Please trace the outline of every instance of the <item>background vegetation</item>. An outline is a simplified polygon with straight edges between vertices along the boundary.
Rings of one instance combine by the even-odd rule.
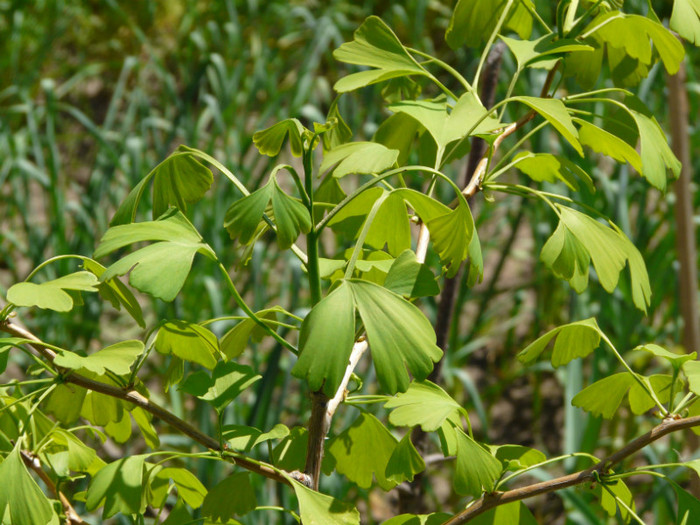
[[[142,177],[181,143],[202,149],[224,163],[250,188],[256,188],[271,166],[253,151],[252,133],[288,116],[323,122],[334,97],[331,85],[349,67],[333,60],[331,54],[370,13],[381,16],[407,45],[446,57],[461,71],[473,71],[475,56],[451,51],[442,39],[452,7],[449,1],[234,1],[132,2],[76,0],[0,1],[0,295],[42,261],[61,252],[90,254],[117,206]],[[568,320],[596,315],[601,329],[623,349],[651,340],[672,347],[683,339],[679,307],[672,192],[662,195],[625,168],[592,155],[581,162],[603,190],[581,198],[619,224],[645,257],[653,290],[652,304],[645,319],[618,290],[610,296],[597,285],[578,295],[537,262],[538,253],[556,225],[555,217],[514,197],[510,206],[475,212],[487,262],[484,282],[471,289],[460,286],[443,369],[444,387],[471,412],[476,434],[493,441],[537,446],[551,454],[573,451],[594,452],[620,444],[598,440],[606,431],[602,420],[571,409],[570,400],[583,386],[584,374],[592,380],[615,367],[609,356],[597,353],[585,366],[578,360],[554,372],[547,363],[524,371],[512,357],[544,330]],[[232,187],[215,179],[213,191],[191,212],[192,222],[228,265],[240,265],[237,285],[256,311],[275,300],[294,313],[304,292],[301,272],[282,255],[273,267],[256,264],[277,251],[274,241],[257,244],[246,267],[227,246],[231,241],[221,227],[227,207],[237,198]],[[266,371],[254,394],[239,400],[225,417],[261,428],[270,428],[277,422],[294,425],[307,415],[309,399],[289,386],[289,358],[273,347],[253,354],[256,369]],[[59,346],[101,348],[137,329],[125,316],[87,296],[85,306],[66,315],[36,310],[22,320]],[[178,300],[168,304],[140,296],[158,316],[195,320],[232,314],[220,275],[199,259]],[[557,497],[534,500],[535,515],[549,523],[588,523],[605,522],[590,510],[586,496],[572,489]],[[342,113],[358,139],[372,136],[379,120],[379,87],[342,98]],[[669,127],[665,72],[656,66],[637,91],[663,126]],[[652,522],[664,523],[674,505],[673,489],[661,483],[637,509],[653,513]],[[697,50],[687,50],[689,115],[700,115]],[[367,519],[382,520],[395,502],[363,493]],[[622,438],[640,433],[636,417],[630,414],[607,423]],[[195,422],[199,411],[172,388],[168,394],[177,414]],[[220,465],[193,463],[205,485],[212,485],[223,476]],[[137,452],[138,443],[111,443],[107,450],[112,459]],[[505,52],[498,89],[505,91],[516,64]],[[671,439],[646,451],[661,458],[684,445]],[[69,263],[48,267],[44,277],[53,278],[75,268]],[[162,442],[186,444],[186,439],[163,428]],[[700,132],[691,118],[691,147],[700,153]],[[214,435],[214,421],[202,416],[198,427]],[[166,370],[150,363],[151,381],[158,382]],[[283,412],[282,399],[296,399],[298,410]],[[27,364],[18,359],[5,372],[10,376]],[[427,300],[423,310],[434,319],[436,306]],[[695,155],[692,173],[700,170],[700,155]],[[430,497],[442,500],[439,483]],[[634,363],[640,371],[651,372],[646,363]],[[214,328],[221,336],[228,327],[222,323]],[[336,495],[344,490],[338,477]],[[247,523],[265,516],[242,518]],[[261,482],[258,491],[272,490]],[[465,167],[454,167],[456,178]],[[281,493],[260,500],[286,497]]]

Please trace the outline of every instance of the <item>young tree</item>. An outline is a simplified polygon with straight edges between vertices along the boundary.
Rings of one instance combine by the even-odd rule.
[[[441,388],[436,367],[447,350],[419,306],[421,298],[442,295],[440,315],[448,315],[456,276],[464,264],[469,287],[483,279],[484,261],[470,201],[481,192],[491,206],[507,206],[501,196],[517,195],[551,211],[559,223],[539,254],[542,263],[579,293],[591,285],[622,292],[642,312],[650,305],[651,288],[642,255],[618,226],[570,197],[583,188],[594,192],[594,179],[568,157],[592,151],[628,164],[661,192],[681,168],[654,116],[631,91],[658,62],[672,75],[683,61],[683,46],[650,9],[634,15],[614,1],[561,1],[549,21],[531,0],[459,0],[444,38],[451,48],[483,48],[470,81],[444,60],[405,46],[382,19],[370,16],[334,54],[339,61],[364,67],[334,84],[339,95],[381,82],[388,115],[370,141],[354,141],[334,101],[326,121],[308,126],[292,117],[253,135],[260,154],[277,157],[287,144],[294,160],[275,166],[264,185],[250,192],[228,168],[206,153],[183,145],[154,169],[132,190],[115,214],[92,257],[65,254],[48,260],[7,291],[7,303],[0,313],[0,364],[4,370],[11,352],[20,351],[33,360],[26,380],[3,385],[0,418],[0,513],[6,523],[82,522],[76,507],[108,517],[121,513],[137,523],[167,515],[166,524],[228,521],[270,507],[255,494],[261,477],[292,488],[298,504],[277,508],[308,524],[359,524],[359,514],[347,493],[325,494],[322,472],[339,474],[347,487],[392,489],[428,480],[423,433],[433,435],[450,467],[454,506],[428,515],[400,514],[384,523],[534,523],[524,499],[581,484],[598,496],[602,512],[642,523],[626,478],[643,473],[664,478],[664,469],[681,465],[698,471],[697,461],[631,466],[625,460],[668,433],[699,426],[700,370],[693,354],[676,354],[650,342],[638,348],[663,364],[668,373],[646,376],[634,370],[593,318],[576,320],[545,333],[517,354],[524,366],[548,354],[554,368],[587,356],[600,347],[616,357],[621,370],[590,384],[572,400],[575,407],[611,419],[625,402],[630,411],[661,422],[604,458],[584,453],[548,458],[539,450],[518,445],[491,445],[475,440],[468,411]],[[290,250],[308,279],[308,314],[300,316],[276,304],[255,312],[240,293],[233,273],[187,217],[188,206],[201,200],[214,182],[209,165],[214,167],[242,193],[228,210],[223,224],[245,263],[262,236],[274,236],[279,250]],[[291,372],[312,399],[307,425],[263,429],[226,422],[227,407],[262,377],[247,354],[250,341],[269,338],[296,359]],[[80,304],[81,293],[96,293],[117,308],[124,308],[145,331],[142,338],[122,341],[90,354],[55,345],[26,330],[14,317],[22,307],[68,311]],[[145,316],[130,287],[164,301],[175,300],[197,258],[205,258],[219,272],[238,311],[225,319],[237,322],[220,340],[208,326],[223,319],[154,319]],[[216,435],[207,435],[163,402],[163,389],[174,388],[206,403],[218,422]],[[502,96],[491,104],[482,90],[489,53],[501,41],[517,67]],[[150,451],[105,463],[86,436],[142,440]],[[181,463],[187,457],[237,466],[232,474],[209,488]],[[671,25],[688,39],[700,32],[700,7],[690,0],[675,1]],[[577,472],[541,482],[512,485],[534,469],[548,467],[575,456],[586,464]],[[700,518],[700,502],[668,477],[678,499],[678,524]],[[42,267],[71,257],[83,268],[57,279],[36,283]],[[140,372],[159,353],[169,363],[161,385],[143,381]],[[158,440],[160,423],[187,435],[192,447],[178,447]],[[467,183],[459,185],[450,175],[472,149]],[[139,204],[150,191],[153,218],[137,221]],[[331,427],[338,409],[354,420],[343,430]],[[535,151],[533,137],[547,134],[548,151]],[[88,490],[76,495],[70,482],[85,478]],[[522,90],[528,74],[539,83],[537,91]],[[371,359],[372,365],[360,378],[355,367]],[[131,438],[132,420],[141,432]],[[504,179],[515,171],[522,180]]]

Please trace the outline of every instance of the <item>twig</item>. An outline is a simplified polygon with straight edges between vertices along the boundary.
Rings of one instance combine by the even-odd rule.
[[[88,378],[73,371],[63,370],[63,381],[128,402],[137,406],[157,417],[210,450],[222,452],[219,441],[205,434],[159,405],[153,402],[134,389],[124,389]],[[238,454],[229,454],[225,456],[237,465],[245,469],[281,483],[289,484],[288,480],[282,475],[278,469],[266,464]],[[9,321],[0,322],[0,331],[4,331],[18,337],[31,340],[37,343],[30,346],[38,353],[52,363],[56,355],[54,351],[42,346],[42,341],[26,329]]]
[[[55,484],[43,469],[39,460],[36,456],[29,451],[20,450],[21,457],[25,465],[37,474],[44,483],[49,491],[58,498],[63,508],[66,519],[66,525],[90,525],[83,520],[75,510],[67,498],[62,491],[58,490]]]
[[[610,469],[630,456],[655,441],[670,433],[694,427],[700,425],[700,415],[678,420],[670,419],[666,420],[645,434],[635,439],[619,450],[608,456],[595,465],[578,472],[546,481],[507,491],[484,495],[466,509],[444,522],[443,525],[458,525],[466,523],[475,517],[497,506],[529,498],[595,480],[595,473],[602,475],[609,473]]]

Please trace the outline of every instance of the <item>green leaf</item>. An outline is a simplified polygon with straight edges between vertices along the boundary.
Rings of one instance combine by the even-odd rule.
[[[225,216],[224,225],[228,232],[232,240],[238,239],[242,245],[247,245],[257,239],[256,233],[263,216],[274,191],[274,187],[269,183],[254,192],[234,202],[228,209]]]
[[[289,428],[282,424],[277,424],[268,432],[264,433],[260,430],[256,428],[242,425],[226,425],[222,435],[232,449],[237,450],[248,451],[259,444],[271,440],[277,440],[285,438],[290,434]]]
[[[372,486],[373,474],[382,490],[388,491],[399,482],[388,478],[386,472],[389,461],[397,446],[397,441],[381,422],[373,415],[363,412],[348,428],[331,440],[326,449],[333,461],[335,470],[362,488],[368,488]]]
[[[411,231],[405,203],[399,194],[392,192],[385,198],[376,214],[365,239],[365,243],[381,251],[386,246],[389,254],[396,256],[411,247]]]
[[[261,155],[276,156],[280,151],[283,143],[287,135],[289,135],[291,151],[293,155],[298,157],[303,154],[303,135],[307,131],[300,121],[294,118],[290,118],[282,121],[264,130],[256,132],[253,136],[253,141]]]
[[[594,415],[608,419],[612,418],[630,388],[635,382],[634,377],[627,372],[623,372],[606,377],[590,385],[576,395],[572,400],[572,404]]]
[[[157,449],[160,445],[160,441],[159,436],[152,423],[153,415],[139,407],[131,408],[131,414],[141,433],[147,446],[153,449]]]
[[[700,361],[691,361],[683,362],[682,369],[688,380],[689,388],[690,391],[697,395],[700,395]]]
[[[20,454],[21,442],[18,442],[12,450],[0,464],[0,484],[3,488],[0,492],[0,521],[3,515],[9,516],[10,523],[21,524],[44,525],[57,518],[49,501],[27,470],[22,461]]]
[[[437,295],[440,290],[434,275],[428,266],[418,262],[415,254],[412,250],[408,249],[400,254],[393,262],[385,279],[384,287],[394,292],[407,298],[425,297]]]
[[[353,42],[345,43],[333,52],[334,58],[342,62],[375,68],[369,70],[351,74],[336,82],[334,89],[341,93],[354,90],[375,83],[394,78],[411,75],[430,76],[410,54],[392,31],[379,17],[369,16],[354,33]]]
[[[398,150],[399,153],[397,161],[400,166],[406,164],[413,149],[415,136],[424,129],[421,123],[407,113],[399,112],[391,115],[382,122],[379,126],[373,137],[373,141],[382,144],[388,148]]]
[[[220,342],[221,351],[231,360],[242,354],[251,339],[255,342],[260,342],[268,333],[250,317],[239,322],[224,335]],[[284,309],[278,306],[258,311],[256,314],[258,318],[264,321],[271,320],[277,320],[277,313],[286,313]],[[265,323],[274,329],[275,325],[272,323]]]
[[[595,191],[591,178],[585,171],[576,164],[561,156],[557,156],[545,153],[538,153],[524,152],[517,155],[514,159],[515,166],[533,180],[539,182],[548,182],[553,183],[557,181],[563,181],[571,190],[579,191],[578,180],[582,180],[589,189],[593,192]]]
[[[626,505],[629,509],[635,510],[635,505],[633,496],[629,489],[622,480],[618,479],[610,483],[596,485],[593,491],[599,495],[601,507],[612,517],[619,511],[622,523],[629,523],[632,518],[627,509],[618,503],[618,499]]]
[[[415,474],[425,470],[425,463],[411,441],[409,431],[402,439],[395,448],[386,466],[385,475],[388,480],[397,484],[407,481],[413,481]]]
[[[287,477],[293,488],[299,502],[301,519],[304,525],[360,525],[360,520],[359,512],[352,505],[336,499],[330,496],[313,491],[290,477]]]
[[[516,501],[502,505],[500,505],[493,509],[489,510],[470,521],[470,525],[500,525],[504,524],[515,525],[538,525],[537,521],[524,503],[520,501]]]
[[[61,367],[77,370],[83,369],[93,372],[98,375],[104,375],[107,369],[118,375],[125,375],[129,373],[132,365],[136,360],[144,351],[144,346],[142,342],[137,340],[128,340],[107,347],[94,353],[84,357],[72,352],[64,351],[56,355],[54,363]]]
[[[323,161],[319,169],[319,173],[323,173],[335,166],[332,177],[341,178],[349,174],[379,174],[396,165],[400,150],[390,149],[383,145],[373,142],[350,142],[338,146],[324,153]]]
[[[396,395],[383,406],[388,409],[393,409],[389,415],[389,421],[396,426],[413,426],[420,425],[424,432],[432,432],[438,429],[449,416],[459,413],[462,409],[460,405],[441,388],[428,380],[420,382],[416,381],[412,382],[406,392]]]
[[[272,454],[273,461],[276,466],[287,471],[300,470],[304,468],[307,453],[308,439],[308,431],[303,427],[297,426],[292,428],[289,435],[282,439],[278,445],[273,449]]]
[[[612,223],[608,227],[585,214],[563,206],[555,204],[560,213],[560,225],[544,246],[541,255],[543,262],[558,276],[568,280],[578,292],[586,288],[588,260],[592,261],[600,282],[604,289],[610,293],[616,288],[619,279],[619,275],[627,262],[630,267],[633,303],[643,312],[650,303],[651,289],[647,272],[640,253],[624,234]]]
[[[535,40],[518,40],[507,37],[501,35],[500,37],[512,52],[516,59],[519,71],[530,65],[535,65],[535,67],[540,67],[551,68],[559,57],[557,55],[562,53],[581,52],[591,52],[594,48],[588,45],[582,44],[575,40],[571,39],[563,39],[555,40],[555,34],[547,34]]]
[[[350,285],[345,282],[314,306],[302,323],[299,342],[300,355],[291,372],[295,377],[306,380],[310,389],[316,391],[321,389],[329,396],[333,396],[341,381],[354,343],[355,327],[354,301]]]
[[[454,428],[457,444],[457,450],[456,465],[453,480],[453,487],[458,494],[465,495],[471,495],[477,497],[485,491],[489,492],[493,490],[495,482],[503,471],[501,462],[459,428]]]
[[[578,357],[585,357],[599,346],[601,337],[601,332],[594,318],[575,322],[558,327],[545,334],[529,345],[518,354],[518,359],[524,363],[529,363],[537,359],[553,339],[555,340],[551,358],[552,365],[556,367],[566,364]]]
[[[101,277],[101,281],[105,282],[118,275],[124,275],[130,272],[129,283],[139,290],[166,301],[172,301],[180,290],[191,268],[194,256],[198,252],[216,261],[215,254],[181,212],[172,209],[155,221],[115,226],[108,229],[95,252],[95,257],[100,258],[130,244],[146,241],[161,241],[135,251],[108,267]]]
[[[171,205],[186,213],[187,204],[199,201],[209,189],[213,181],[213,175],[211,171],[197,160],[184,145],[180,147],[151,171],[130,193],[114,215],[110,225],[115,226],[133,222],[138,204],[149,181],[153,178],[153,219],[160,217]]]
[[[587,146],[597,152],[608,156],[620,162],[626,162],[641,174],[642,170],[642,160],[636,150],[626,142],[617,136],[588,122],[574,117],[572,120],[579,125],[579,138],[582,144]]]
[[[191,375],[180,386],[180,390],[190,393],[212,405],[219,414],[242,392],[263,377],[254,373],[253,368],[230,361],[228,362],[219,362],[213,370],[211,377],[205,372],[201,371]]]
[[[670,20],[670,28],[675,31],[686,40],[700,46],[700,0],[675,0],[673,4],[673,9]]]
[[[630,111],[639,129],[642,169],[641,174],[655,187],[662,191],[666,191],[667,179],[668,174],[675,179],[679,177],[681,169],[681,163],[675,156],[669,146],[665,136],[658,123],[654,117],[648,117],[636,111]]]
[[[352,132],[338,110],[338,102],[341,97],[336,97],[331,104],[327,116],[327,121],[329,122],[334,120],[336,124],[335,126],[322,135],[322,139],[324,152],[332,149],[340,145],[349,141],[352,137]]]
[[[470,243],[475,230],[474,223],[469,207],[460,201],[456,208],[443,215],[433,218],[426,222],[431,238],[443,264],[447,267],[447,277],[454,277],[457,273],[462,262],[467,259]]]
[[[243,515],[255,509],[257,502],[255,491],[250,483],[249,472],[236,472],[219,483],[210,490],[204,499],[201,512],[203,516],[210,518],[214,521],[226,523],[235,515]]]
[[[526,96],[518,96],[511,99],[526,104],[546,119],[572,146],[582,157],[584,152],[578,139],[578,132],[573,123],[564,103],[559,99],[530,97]]]
[[[73,298],[66,290],[76,291],[97,292],[98,279],[92,273],[85,271],[80,271],[62,277],[39,284],[28,282],[17,283],[7,290],[7,301],[17,306],[34,306],[44,309],[49,309],[61,312],[70,311],[74,304]]]
[[[402,514],[391,518],[383,522],[382,525],[440,525],[450,518],[452,515],[442,512],[430,514],[429,515],[425,514],[418,515],[414,514]]]
[[[167,467],[161,470],[157,473],[157,477],[165,480],[169,479],[173,481],[177,489],[179,497],[192,508],[199,508],[202,504],[207,493],[207,490],[197,477],[188,470],[184,468]]]
[[[515,471],[530,467],[537,464],[544,462],[546,458],[545,454],[538,450],[528,447],[520,445],[503,445],[494,447],[495,457],[505,465],[505,469]]]
[[[173,320],[163,324],[157,334],[154,345],[157,351],[164,354],[172,354],[182,359],[200,364],[210,369],[214,368],[217,363],[219,351],[219,344],[215,335],[206,328],[199,325],[180,320]]]
[[[277,242],[280,249],[288,249],[294,243],[301,233],[307,234],[312,228],[311,219],[308,209],[299,201],[287,195],[280,187],[275,176],[271,176],[271,180],[273,187],[271,198],[274,217],[277,228]]]
[[[456,49],[464,45],[469,48],[477,48],[480,44],[488,39],[495,29],[496,25],[502,14],[504,8],[507,4],[507,0],[459,0],[454,8],[445,37],[446,41],[451,48]],[[507,16],[504,27],[514,30],[523,39],[528,39],[532,29],[532,16],[523,4],[527,3],[533,9],[532,0],[523,0],[523,2],[518,2]]]
[[[88,390],[73,384],[62,383],[58,385],[51,393],[46,403],[45,409],[56,417],[57,420],[66,425],[74,423],[80,416],[85,398]]]
[[[667,483],[670,483],[676,493],[678,499],[676,525],[691,525],[697,522],[700,517],[700,501],[680,486],[671,480],[667,478]]]
[[[436,337],[431,324],[418,308],[398,295],[376,284],[364,281],[352,280],[347,283],[351,288],[355,304],[365,327],[378,381],[384,390],[392,394],[399,391],[404,391],[408,388],[410,380],[406,368],[418,380],[424,380],[442,355],[442,351],[435,345]],[[347,360],[347,355],[343,361],[343,368]]]
[[[697,351],[690,354],[679,354],[671,352],[664,348],[658,345],[650,343],[638,346],[633,350],[642,350],[650,353],[656,357],[668,361],[672,366],[674,370],[679,370],[683,366],[686,361],[694,361],[697,357]]]
[[[645,413],[656,406],[656,403],[644,388],[639,383],[635,382],[630,389],[628,399],[632,413],[639,415]],[[656,374],[646,377],[642,376],[641,380],[648,388],[654,392],[661,403],[667,403],[670,399],[672,376],[667,374]],[[674,391],[677,393],[683,390],[684,383],[678,378]]]
[[[145,324],[141,307],[139,303],[131,291],[117,278],[113,278],[106,281],[102,281],[98,286],[99,294],[105,299],[110,302],[115,309],[120,310],[122,306],[141,327],[145,329]],[[83,265],[86,270],[92,273],[99,279],[107,268],[90,258],[83,258]]]
[[[92,511],[104,504],[102,518],[106,519],[118,513],[122,513],[127,515],[140,513],[142,509],[142,502],[144,463],[145,456],[137,455],[120,459],[105,466],[95,475],[87,491],[86,502],[87,511]]]

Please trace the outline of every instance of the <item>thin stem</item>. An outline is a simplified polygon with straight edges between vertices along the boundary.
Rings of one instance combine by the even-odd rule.
[[[597,457],[587,453],[572,453],[553,458],[517,471],[499,481],[494,489],[497,490],[508,482],[517,477],[528,472],[542,467],[551,464],[574,457],[582,457],[590,459],[596,463],[599,461]]]
[[[229,289],[236,302],[243,311],[279,343],[296,355],[298,355],[298,349],[286,340],[270,327],[253,312],[240,295],[235,286],[230,276],[222,263],[219,262],[219,268],[224,276]]]
[[[614,498],[618,505],[626,510],[630,515],[636,519],[636,521],[642,525],[646,525],[644,521],[620,498],[605,484],[601,484],[601,487],[606,491]]]
[[[490,49],[507,17],[513,4],[513,0],[508,0],[495,27],[488,40],[484,51],[481,56],[474,79],[472,83],[474,90],[477,90],[481,73]]]
[[[407,48],[409,52],[417,55],[427,59],[431,62],[441,67],[446,71],[452,75],[467,91],[475,93],[474,89],[472,87],[468,82],[458,71],[448,64],[426,53],[416,49],[411,48]]]
[[[318,229],[313,226],[307,235],[307,260],[306,265],[311,297],[311,302],[312,306],[318,303],[322,298],[319,264],[319,254]],[[309,143],[309,149],[305,149],[303,156],[303,161],[305,181],[305,190],[307,197],[306,205],[312,220],[314,216],[313,168],[312,164],[313,158],[313,152],[311,148],[315,139],[316,135],[314,135]]]
[[[512,148],[508,150],[494,167],[493,170],[498,170],[503,163],[515,153],[520,147],[525,142],[536,133],[548,125],[548,121],[545,120],[530,130],[520,139],[516,142]]]
[[[362,229],[359,235],[352,253],[347,265],[344,277],[346,280],[352,278],[356,262],[363,249],[363,245],[371,227],[372,223],[383,203],[389,195],[388,193],[384,193],[375,201],[369,213],[366,218]]]
[[[679,413],[685,408],[697,400],[698,398],[694,393],[690,392],[677,404],[673,411],[675,413]]]
[[[78,255],[70,254],[65,254],[52,257],[44,261],[40,264],[26,277],[25,281],[28,281],[34,276],[43,268],[50,264],[59,260],[70,259],[72,258],[82,260],[80,261],[91,260],[87,257]]]

